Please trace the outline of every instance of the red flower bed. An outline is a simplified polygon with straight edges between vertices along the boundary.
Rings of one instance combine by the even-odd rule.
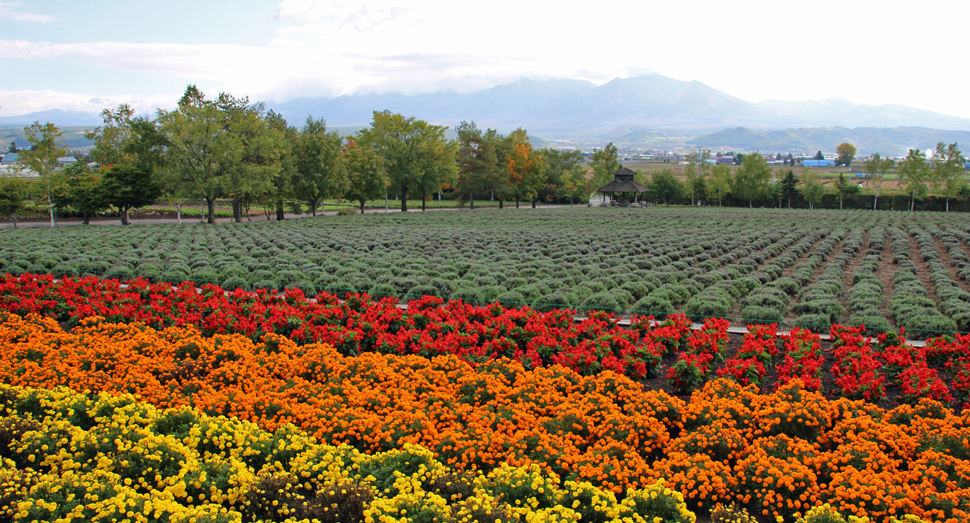
[[[656,327],[650,317],[634,317],[635,329],[618,328],[615,316],[597,311],[581,322],[574,322],[575,310],[560,310],[544,313],[525,308],[508,310],[498,304],[475,306],[428,296],[410,303],[407,311],[396,307],[396,299],[372,300],[367,294],[348,294],[343,302],[333,295],[320,294],[315,301],[307,299],[299,289],[288,290],[281,296],[264,292],[226,291],[208,284],[199,289],[188,283],[176,287],[134,279],[125,288],[117,281],[92,277],[54,281],[53,276],[0,276],[0,309],[23,315],[36,313],[74,324],[85,317],[100,316],[111,322],[142,322],[156,328],[197,325],[205,336],[240,333],[256,341],[266,333],[286,335],[298,343],[329,343],[346,356],[370,351],[388,354],[417,354],[427,356],[453,354],[476,364],[506,356],[530,367],[559,364],[588,376],[605,369],[636,378],[655,374],[664,353],[679,348],[687,343],[726,345],[727,322],[722,320],[691,337],[691,324],[683,315],[674,315]]]

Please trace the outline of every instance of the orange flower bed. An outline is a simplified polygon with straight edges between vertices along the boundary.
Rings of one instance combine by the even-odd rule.
[[[291,422],[328,443],[348,443],[365,452],[386,451],[412,442],[432,450],[440,461],[460,469],[492,470],[503,462],[518,465],[536,463],[566,479],[586,480],[620,494],[664,476],[694,510],[736,501],[760,516],[792,518],[825,501],[844,512],[883,521],[896,514],[912,513],[931,521],[970,521],[970,415],[959,416],[932,399],[886,411],[864,401],[829,400],[794,381],[769,394],[725,380],[710,382],[686,403],[659,391],[646,391],[636,382],[609,371],[586,377],[558,365],[528,370],[519,362],[501,359],[475,367],[454,356],[423,357],[368,354],[346,358],[322,343],[299,346],[281,335],[268,334],[258,343],[237,334],[205,338],[192,328],[154,329],[90,319],[68,334],[50,319],[0,314],[0,380],[11,384],[47,388],[62,384],[80,390],[138,393],[144,400],[162,407],[189,405],[205,413],[232,416],[255,422],[269,430]]]

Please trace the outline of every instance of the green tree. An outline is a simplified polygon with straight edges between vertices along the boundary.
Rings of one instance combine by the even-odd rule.
[[[819,160],[824,160],[824,156],[820,150],[819,150],[814,157],[814,159]]]
[[[237,98],[221,92],[215,102],[223,116],[223,155],[218,159],[216,180],[223,196],[229,199],[232,206],[234,221],[241,222],[244,208],[261,198],[272,189],[273,181],[279,170],[279,160],[284,138],[283,134],[269,125],[267,121],[265,107],[262,103],[250,104],[247,97]]]
[[[966,182],[963,178],[966,162],[956,142],[948,145],[938,142],[934,156],[934,169],[933,184],[934,188],[941,191],[946,200],[946,209],[948,213],[950,200],[957,197],[960,193],[962,188],[966,186]]]
[[[0,174],[0,217],[10,219],[16,229],[19,218],[25,208],[25,204],[28,194],[27,182],[14,172],[9,174]]]
[[[878,205],[879,192],[886,173],[892,167],[894,162],[891,158],[882,159],[878,152],[869,156],[863,163],[863,170],[872,181],[875,192],[873,210],[876,210]]]
[[[293,194],[310,208],[314,217],[325,198],[334,198],[348,189],[346,163],[340,160],[342,139],[336,131],[328,132],[325,120],[308,117],[303,127],[296,137],[296,142],[292,150],[295,176],[293,186]]]
[[[839,176],[834,185],[835,190],[839,198],[840,210],[843,210],[843,200],[844,196],[847,192],[850,184],[846,180],[843,173],[840,173]]]
[[[250,104],[247,98],[236,98],[222,92],[216,100],[206,100],[204,94],[190,84],[174,111],[158,111],[159,130],[167,145],[165,152],[165,167],[169,183],[185,183],[191,193],[200,195],[208,205],[208,223],[214,223],[214,206],[217,198],[228,198],[232,204],[234,219],[241,222],[243,207],[270,191],[278,169],[283,137],[282,133],[268,124],[263,104]]]
[[[409,192],[416,190],[426,190],[427,185],[422,178],[430,168],[436,176],[453,172],[455,161],[455,147],[448,145],[444,133],[446,127],[433,125],[413,117],[407,117],[388,111],[374,111],[371,127],[358,132],[356,141],[362,146],[370,146],[382,157],[391,185],[398,188],[401,200],[401,212],[407,212],[407,199]]]
[[[85,162],[76,162],[63,170],[64,186],[63,195],[59,197],[63,204],[82,214],[84,224],[90,224],[90,218],[102,212],[111,206],[106,200],[106,193],[97,174]]]
[[[595,151],[590,162],[593,171],[592,184],[594,189],[601,187],[612,181],[612,177],[611,173],[617,170],[621,167],[619,160],[618,150],[614,144],[610,142],[602,149]]]
[[[665,168],[653,174],[649,184],[649,187],[653,196],[661,200],[668,208],[670,200],[679,197],[683,192],[683,184],[672,173],[669,169]]]
[[[845,166],[850,166],[856,154],[856,146],[846,142],[839,145],[836,150],[837,154],[836,165]]]
[[[700,205],[707,192],[707,185],[706,175],[709,165],[707,160],[710,156],[710,151],[701,151],[686,155],[687,164],[685,171],[686,182],[685,188],[691,199],[692,205],[696,204]]]
[[[714,167],[712,171],[712,179],[708,189],[717,197],[719,208],[724,197],[730,190],[732,179],[730,168],[726,165],[721,164]]]
[[[18,153],[20,150],[17,145],[15,140],[12,140],[9,145],[7,149],[7,152],[12,153]]]
[[[55,226],[54,213],[54,192],[56,187],[52,179],[59,167],[58,159],[66,155],[68,151],[61,141],[63,134],[54,124],[48,122],[42,126],[38,121],[24,129],[30,148],[18,154],[18,170],[37,173],[41,183],[41,189],[48,205],[51,227]]]
[[[208,223],[214,223],[214,208],[216,199],[222,196],[223,188],[219,181],[218,158],[228,153],[224,129],[225,117],[217,105],[206,100],[203,93],[191,84],[179,102],[177,109],[172,111],[159,110],[157,119],[162,134],[170,145],[166,151],[166,161],[163,171],[166,186],[180,184],[184,186],[186,191],[204,200],[208,208]]]
[[[85,134],[85,138],[94,142],[94,147],[90,153],[92,160],[100,165],[108,167],[119,164],[131,162],[124,150],[131,137],[132,131],[131,123],[135,113],[133,108],[126,104],[120,104],[117,109],[104,109],[101,114],[104,124]]]
[[[910,149],[906,157],[900,164],[897,169],[899,175],[901,180],[901,184],[911,195],[910,211],[914,211],[916,198],[923,195],[927,192],[927,183],[932,179],[932,171],[926,159],[926,154],[918,149]]]
[[[458,173],[455,190],[459,193],[460,202],[469,201],[471,209],[475,208],[475,200],[476,194],[486,194],[490,192],[494,194],[499,184],[504,182],[506,174],[504,167],[500,163],[498,154],[499,144],[503,138],[492,128],[484,132],[478,128],[475,123],[462,121],[456,128],[458,139],[457,159]]]
[[[352,140],[348,140],[347,144],[343,147],[341,157],[348,180],[347,189],[343,197],[360,203],[360,211],[363,215],[366,201],[374,199],[383,195],[389,183],[388,177],[384,171],[382,158],[370,147],[362,147]]]
[[[582,157],[580,151],[576,150],[563,151],[554,149],[544,149],[542,153],[545,160],[547,193],[555,198],[568,198],[571,207],[576,199],[588,199],[589,195],[587,181],[582,163]]]
[[[791,209],[792,200],[797,194],[797,185],[798,181],[792,169],[788,169],[782,178],[781,183],[781,197],[787,200],[788,209]]]
[[[752,153],[744,156],[742,164],[737,170],[733,180],[732,191],[738,198],[748,201],[749,207],[753,207],[753,201],[766,196],[769,187],[768,183],[771,177],[771,170],[764,157],[758,153]]]
[[[825,194],[825,187],[818,179],[816,174],[811,171],[805,171],[802,175],[802,180],[803,186],[802,191],[802,195],[809,204],[809,208],[814,210],[815,206]]]
[[[124,163],[100,171],[101,181],[101,189],[105,203],[117,208],[122,225],[130,224],[129,213],[132,208],[142,207],[154,203],[161,194],[161,187],[152,179],[152,174],[131,163]]]
[[[293,126],[290,126],[282,115],[271,110],[266,115],[267,125],[275,131],[282,138],[280,142],[280,155],[278,163],[278,169],[273,177],[268,191],[260,198],[267,221],[271,219],[271,215],[274,211],[277,221],[282,221],[286,215],[284,206],[287,200],[294,197],[296,184],[299,180],[299,174],[297,170],[297,148],[301,132]],[[316,207],[314,206],[312,211],[315,216]]]

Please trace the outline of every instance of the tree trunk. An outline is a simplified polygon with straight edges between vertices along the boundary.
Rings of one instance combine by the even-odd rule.
[[[946,212],[949,212],[949,200],[950,202],[949,196],[946,200]]]
[[[214,198],[210,199],[205,199],[208,207],[208,212],[207,223],[211,224],[215,223],[214,213],[215,205],[215,199]]]
[[[515,200],[516,206],[516,210],[517,208],[518,210],[520,201],[518,196],[516,196]]]
[[[360,200],[360,210],[361,214],[364,214],[364,210],[365,200],[361,199],[363,200]]]
[[[401,187],[401,212],[407,212],[407,186],[406,182],[402,182]]]
[[[233,215],[234,220],[236,223],[240,223],[242,218],[242,204],[241,200],[237,198],[232,201]]]
[[[282,200],[277,200],[275,212],[277,221],[283,221],[285,212]]]
[[[874,201],[873,211],[877,210],[878,198],[878,191],[876,191]]]
[[[83,214],[83,220],[82,224],[87,225],[89,225],[91,216],[86,212],[84,213]],[[16,221],[14,221],[15,229],[16,227]]]
[[[840,210],[843,210],[843,199],[841,195],[840,196]]]
[[[500,198],[499,201],[499,208],[500,210],[504,208],[504,198]]]
[[[311,200],[311,215],[316,218],[316,210],[317,200]]]
[[[537,204],[537,202],[536,198],[533,198],[532,201],[532,208],[535,209]]]
[[[426,192],[423,188],[422,191],[422,204],[421,206],[422,212],[426,211],[426,200],[427,200],[426,196]]]
[[[47,197],[48,202],[50,217],[51,228],[52,227],[56,226],[55,225],[54,215],[52,202],[49,193]],[[49,185],[48,188],[49,190]]]
[[[182,224],[181,211],[182,204],[177,202],[176,206],[177,214],[178,224]]]
[[[469,193],[470,209],[473,210],[475,209],[474,196],[474,191],[470,191]]]

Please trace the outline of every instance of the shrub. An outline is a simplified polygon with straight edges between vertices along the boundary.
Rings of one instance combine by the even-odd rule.
[[[784,316],[780,310],[773,308],[756,305],[750,305],[741,309],[740,313],[744,321],[749,323],[766,325],[774,323],[780,323],[784,320]]]
[[[666,318],[668,314],[672,314],[677,311],[671,301],[664,296],[659,295],[651,294],[637,301],[632,307],[632,311],[641,314],[654,316],[657,320],[662,320]]]

